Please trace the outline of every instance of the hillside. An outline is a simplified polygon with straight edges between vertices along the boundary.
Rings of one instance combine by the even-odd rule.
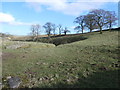
[[[3,73],[2,71],[3,76],[3,80],[4,88],[9,87],[7,83],[6,78],[9,76],[15,77],[16,76],[20,78],[22,82],[19,87],[22,88],[22,87],[31,88],[29,87],[38,88],[66,88],[64,87],[71,88],[120,88],[118,84],[119,83],[118,79],[119,77],[118,73],[119,69],[119,64],[120,64],[118,60],[119,58],[118,56],[120,48],[118,45],[118,35],[119,29],[118,31],[114,31],[108,32],[110,31],[104,31],[103,34],[99,34],[99,32],[95,32],[84,34],[84,36],[88,38],[87,39],[70,43],[60,45],[56,47],[55,46],[51,47],[40,47],[42,43],[42,45],[47,45],[47,43],[43,43],[29,42],[25,42],[24,43],[29,46],[23,47],[25,46],[18,48],[15,49],[11,48],[5,48],[10,45],[14,44],[18,41],[13,41],[3,42],[3,55],[2,53],[3,59]],[[19,43],[23,43],[23,42],[19,42]],[[49,44],[52,45],[54,44]]]

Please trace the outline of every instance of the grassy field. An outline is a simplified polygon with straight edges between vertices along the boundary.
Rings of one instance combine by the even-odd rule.
[[[6,79],[6,77],[11,76],[17,76],[21,78],[22,82],[20,86],[20,88],[32,88],[30,87],[37,88],[88,88],[119,88],[118,82],[119,83],[120,83],[118,79],[119,75],[118,76],[119,67],[119,63],[120,61],[118,61],[119,57],[118,55],[120,47],[118,45],[118,32],[120,31],[114,31],[110,32],[108,31],[104,31],[103,34],[99,34],[99,32],[95,32],[86,34],[84,35],[89,38],[88,39],[71,43],[62,45],[56,46],[52,44],[30,42],[23,42],[25,43],[25,44],[20,47],[16,49],[8,48],[6,47],[17,43],[19,42],[14,41],[9,41],[3,42],[3,49],[2,53],[3,59],[2,58],[3,73],[2,71],[3,76],[3,80],[4,88],[8,87]],[[23,43],[22,41],[18,43]]]

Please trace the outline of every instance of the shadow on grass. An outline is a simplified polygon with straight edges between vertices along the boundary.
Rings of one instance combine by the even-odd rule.
[[[64,82],[62,81],[55,84],[50,85],[52,86],[47,86],[47,85],[41,88],[120,88],[119,84],[120,82],[118,79],[119,77],[118,72],[120,71],[116,70],[113,70],[115,71],[108,71],[96,72],[91,75],[90,74],[87,78],[83,77],[79,77],[77,81],[73,84],[69,84],[66,82]]]

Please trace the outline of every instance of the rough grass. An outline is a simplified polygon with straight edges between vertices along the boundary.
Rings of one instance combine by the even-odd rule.
[[[52,88],[62,88],[67,87],[67,88],[71,87],[76,88],[119,88],[118,82],[119,83],[118,79],[119,75],[118,76],[119,66],[118,59],[119,59],[118,55],[119,51],[118,42],[118,31],[114,31],[110,32],[106,31],[102,33],[104,34],[99,34],[99,32],[95,32],[87,34],[85,35],[88,36],[88,39],[81,41],[75,42],[70,44],[60,45],[56,47],[52,48],[40,48],[41,44],[33,43],[30,47],[26,48],[21,48],[13,50],[14,49],[3,49],[3,82],[5,85],[6,81],[5,82],[7,76],[19,76],[22,80],[21,86],[19,87],[27,87],[32,88],[30,87],[37,88],[35,87],[42,88],[47,88],[45,87]],[[9,87],[6,84],[5,87]]]
[[[42,43],[38,42],[40,43],[36,42],[28,42],[14,41],[3,41],[2,48],[3,46],[3,49],[7,48],[10,49],[14,48],[12,49],[24,48],[22,49],[29,48],[43,48],[50,47],[54,47],[56,46],[52,44]]]

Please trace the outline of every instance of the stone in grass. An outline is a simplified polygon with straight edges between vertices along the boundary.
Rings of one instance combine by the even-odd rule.
[[[8,79],[8,83],[11,89],[12,88],[18,88],[21,82],[20,78],[18,77],[13,77]]]

